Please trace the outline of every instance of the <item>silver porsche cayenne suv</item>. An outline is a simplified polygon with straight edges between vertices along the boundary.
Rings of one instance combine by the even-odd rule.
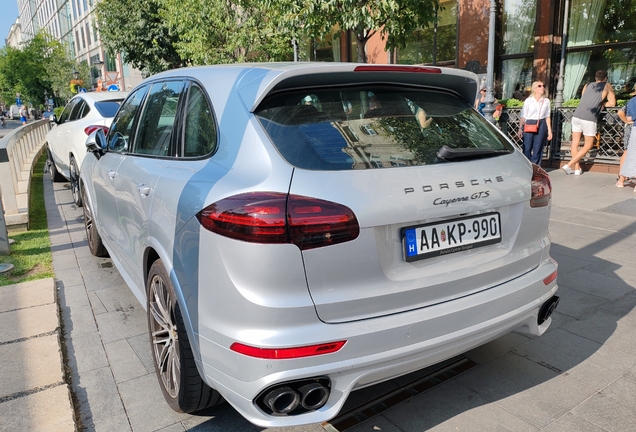
[[[267,427],[323,422],[337,415],[351,391],[438,363],[513,331],[538,336],[547,330],[557,301],[557,264],[551,259],[548,226],[552,185],[545,171],[527,161],[508,139],[472,108],[478,89],[478,76],[458,69],[341,63],[274,63],[184,68],[152,76],[132,91],[120,108],[107,135],[99,129],[86,141],[89,152],[80,171],[86,232],[92,254],[108,255],[147,312],[151,349],[160,386],[169,405],[177,411],[194,412],[225,400],[252,423]]]

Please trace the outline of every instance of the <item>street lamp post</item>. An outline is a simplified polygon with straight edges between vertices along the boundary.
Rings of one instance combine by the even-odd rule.
[[[495,29],[496,7],[497,7],[496,0],[490,0],[489,36],[488,43],[488,55],[486,88],[487,92],[485,100],[485,104],[483,111],[485,118],[493,124],[495,121],[493,114],[495,110],[494,103],[495,100],[493,91],[494,75],[494,59]]]
[[[568,24],[569,6],[569,0],[565,0],[564,13],[564,18],[561,42],[561,55],[559,69],[559,76],[557,84],[557,92],[555,96],[554,103],[555,107],[557,108],[561,107],[564,101],[563,91],[564,89],[564,71],[565,61],[567,42]]]

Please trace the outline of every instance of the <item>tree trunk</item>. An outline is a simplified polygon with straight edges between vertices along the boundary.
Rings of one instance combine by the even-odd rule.
[[[366,47],[366,43],[368,39],[365,37],[361,37],[359,33],[357,32],[356,31],[357,49],[357,61],[360,63],[367,63]]]

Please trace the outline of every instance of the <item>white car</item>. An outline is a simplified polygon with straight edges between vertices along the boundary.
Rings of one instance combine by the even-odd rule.
[[[78,94],[69,101],[59,118],[52,117],[53,126],[46,136],[46,146],[48,157],[49,173],[53,181],[70,181],[74,200],[77,206],[82,206],[81,195],[79,188],[79,169],[86,154],[85,140],[97,128],[102,128],[107,131],[115,114],[129,92],[92,92]]]
[[[98,129],[86,140],[91,153],[84,159],[80,180],[89,251],[101,257],[107,253],[147,313],[150,347],[161,389],[170,407],[181,412],[197,412],[224,399],[250,421],[266,428],[325,422],[339,413],[351,391],[400,376],[452,357],[514,330],[538,337],[548,329],[557,300],[557,265],[550,257],[548,226],[552,190],[548,173],[528,161],[502,133],[473,108],[479,82],[477,75],[463,70],[428,67],[299,62],[179,68],[149,78],[132,91],[119,110],[107,135]]]

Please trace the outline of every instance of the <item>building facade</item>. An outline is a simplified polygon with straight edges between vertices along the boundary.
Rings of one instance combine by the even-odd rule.
[[[71,56],[79,63],[84,63],[88,65],[91,71],[91,82],[86,85],[94,90],[102,90],[114,85],[123,90],[128,90],[140,83],[143,78],[140,72],[123,62],[121,54],[112,56],[104,51],[96,24],[94,8],[99,0],[17,0],[21,30],[21,41],[27,41],[40,31],[44,30],[67,47]]]
[[[526,96],[534,80],[544,81],[552,98],[556,96],[562,60],[564,65],[562,97],[564,101],[578,98],[585,83],[592,81],[596,70],[605,68],[619,98],[628,98],[633,91],[636,80],[636,0],[493,0],[496,8],[495,51],[495,96],[500,99]],[[489,24],[491,0],[441,0],[436,24],[430,28],[415,32],[405,48],[388,53],[380,36],[376,35],[366,46],[368,61],[372,63],[424,64],[455,67],[471,70],[485,77],[487,67]],[[309,43],[305,51],[305,57],[310,60],[337,61],[355,61],[357,48],[351,35],[343,33],[340,38],[327,38],[322,41]],[[562,40],[566,48],[562,56]]]

